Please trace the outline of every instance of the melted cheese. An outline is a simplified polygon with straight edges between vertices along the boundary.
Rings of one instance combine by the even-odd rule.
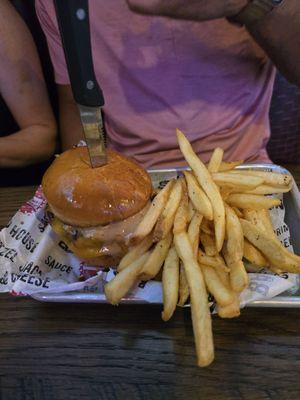
[[[111,255],[114,257],[119,258],[123,256],[127,249],[126,243],[145,214],[150,204],[146,204],[148,205],[138,213],[122,221],[121,221],[103,226],[99,226],[91,228],[80,228],[67,225],[55,217],[51,223],[53,229],[76,255],[81,258],[87,259],[107,255]]]

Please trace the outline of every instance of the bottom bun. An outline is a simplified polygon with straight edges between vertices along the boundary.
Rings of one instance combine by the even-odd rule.
[[[89,266],[99,267],[108,267],[116,269],[116,267],[119,263],[121,259],[120,257],[118,258],[113,257],[108,255],[104,256],[101,256],[92,258],[84,259],[79,257],[83,262]],[[74,253],[75,255],[77,254],[75,253]]]

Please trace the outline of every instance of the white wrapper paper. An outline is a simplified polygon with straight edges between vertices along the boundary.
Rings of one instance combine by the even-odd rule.
[[[72,291],[97,294],[99,301],[104,300],[103,288],[105,283],[114,277],[114,271],[98,271],[82,262],[71,253],[65,243],[60,240],[50,227],[45,213],[46,201],[39,187],[34,198],[23,205],[4,229],[0,233],[0,292],[10,292],[15,295],[33,295],[37,293],[59,293]],[[241,294],[241,307],[252,301],[269,299],[284,292],[297,290],[298,276],[291,274],[274,275],[265,271],[261,273],[250,273],[250,287]],[[162,288],[160,282],[151,281],[146,283],[142,282],[133,289],[126,299],[137,302],[162,303]],[[271,211],[272,218],[275,230],[283,244],[292,251],[290,240],[289,230],[284,221],[284,207],[277,207]],[[154,181],[154,186],[163,186],[163,182]]]

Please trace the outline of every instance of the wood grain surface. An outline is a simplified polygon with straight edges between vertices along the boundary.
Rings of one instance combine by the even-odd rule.
[[[165,323],[160,319],[161,306],[123,306],[39,303],[29,298],[17,298],[2,293],[0,304],[0,400],[114,400],[118,399],[147,400],[182,399],[279,400],[300,400],[300,309],[244,309],[240,318],[233,320],[224,320],[214,317],[213,326],[216,351],[216,360],[210,368],[197,369],[189,309],[178,309],[170,322]],[[0,225],[4,226],[22,203],[33,195],[34,187],[0,189]],[[300,184],[300,168],[288,166]]]
[[[30,199],[33,195],[35,193],[36,187],[30,186],[25,186],[19,187],[0,188],[0,228],[6,225],[19,208],[25,201]]]

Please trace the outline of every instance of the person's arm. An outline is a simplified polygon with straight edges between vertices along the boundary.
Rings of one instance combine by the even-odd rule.
[[[254,38],[266,52],[279,70],[292,82],[300,85],[300,0],[285,0],[281,6],[276,8],[260,20],[253,23],[247,23],[246,27],[250,33]],[[192,0],[187,3],[185,0],[127,0],[130,8],[134,11],[146,14],[167,16],[180,19],[186,19],[198,21],[202,21],[226,17],[232,17],[240,13],[251,0]]]
[[[300,0],[285,0],[281,6],[275,9],[261,20],[255,23],[247,23],[246,26],[248,30],[254,38],[265,51],[273,62],[283,75],[291,82],[300,86]]]
[[[66,150],[77,144],[80,140],[84,138],[83,130],[77,105],[74,100],[72,90],[70,85],[57,85],[58,89],[59,101],[60,127],[61,139],[62,150]]]
[[[0,0],[0,92],[20,128],[18,132],[8,136],[0,138],[0,167],[20,167],[25,166],[48,159],[54,152],[55,146],[56,124],[48,98],[47,92],[36,49],[29,31],[22,19],[10,3],[6,0]]]

